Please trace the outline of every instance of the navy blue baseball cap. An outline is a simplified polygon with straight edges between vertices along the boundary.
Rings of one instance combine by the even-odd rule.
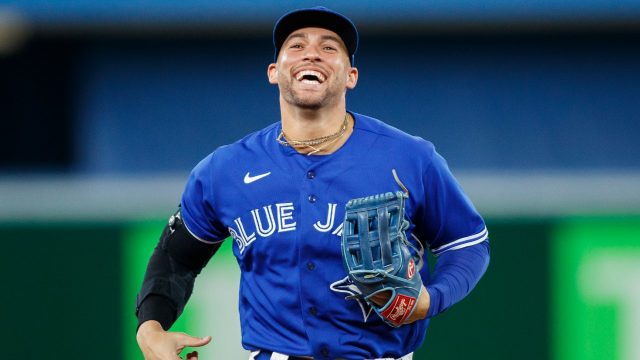
[[[346,47],[350,56],[351,64],[354,65],[355,56],[358,46],[359,36],[355,25],[349,18],[325,7],[318,6],[313,8],[300,9],[292,11],[283,15],[276,23],[273,30],[273,41],[275,48],[274,62],[276,61],[282,45],[291,33],[301,28],[310,27],[317,27],[327,29],[332,31],[339,35]]]

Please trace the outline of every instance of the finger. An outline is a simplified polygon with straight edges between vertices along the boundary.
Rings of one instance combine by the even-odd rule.
[[[186,359],[187,360],[198,360],[198,353],[197,351],[193,351],[193,352],[187,354]]]
[[[211,336],[207,336],[203,338],[200,338],[192,336],[183,333],[181,334],[177,334],[179,335],[179,339],[178,340],[181,346],[197,347],[202,346],[207,344],[212,340]]]

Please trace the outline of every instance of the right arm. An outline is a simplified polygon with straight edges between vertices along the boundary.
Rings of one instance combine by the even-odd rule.
[[[179,359],[178,355],[185,346],[201,346],[206,344],[212,339],[208,336],[202,339],[179,333],[173,333],[166,331],[171,327],[183,310],[192,292],[195,279],[220,246],[220,243],[210,243],[201,241],[192,234],[183,223],[178,211],[171,219],[165,228],[156,247],[149,261],[142,287],[137,299],[136,312],[138,319],[137,341],[146,359]],[[197,359],[197,355],[188,354],[188,359]]]

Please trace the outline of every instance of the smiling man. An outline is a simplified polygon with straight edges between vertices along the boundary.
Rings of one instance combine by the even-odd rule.
[[[488,232],[482,219],[430,142],[407,134],[376,119],[346,109],[346,93],[357,86],[359,73],[354,64],[359,32],[347,17],[323,7],[295,10],[278,19],[274,28],[275,62],[267,66],[268,81],[279,88],[280,121],[214,151],[195,167],[186,185],[178,211],[170,219],[151,258],[137,302],[138,329],[137,340],[146,359],[177,359],[185,347],[203,346],[212,340],[168,331],[182,311],[190,295],[197,275],[229,235],[233,240],[233,250],[241,270],[239,302],[243,347],[250,351],[250,359],[411,359],[413,351],[421,345],[430,319],[462,299],[474,288],[489,264]],[[422,263],[422,248],[428,248],[437,258],[433,273]],[[197,352],[190,352],[186,359],[198,359]]]

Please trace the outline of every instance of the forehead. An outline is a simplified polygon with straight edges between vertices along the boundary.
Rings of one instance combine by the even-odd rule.
[[[305,28],[297,29],[290,34],[285,41],[285,43],[291,40],[297,38],[302,38],[306,39],[317,38],[321,40],[333,40],[341,44],[346,50],[346,46],[343,41],[338,34],[328,29],[316,27],[307,27]]]

